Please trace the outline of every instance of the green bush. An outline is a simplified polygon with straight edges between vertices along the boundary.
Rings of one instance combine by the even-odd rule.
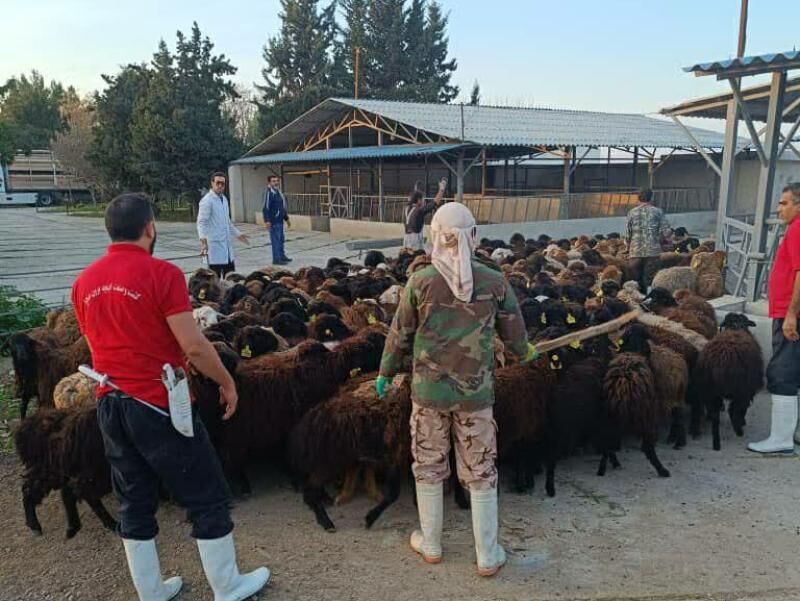
[[[5,342],[11,334],[38,326],[45,323],[48,310],[42,301],[32,296],[20,293],[12,286],[0,286],[0,348],[5,349]]]

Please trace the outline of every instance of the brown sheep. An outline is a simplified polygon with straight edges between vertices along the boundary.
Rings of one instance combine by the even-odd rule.
[[[680,308],[688,309],[702,315],[715,322],[716,320],[716,314],[713,306],[709,303],[701,296],[693,294],[690,290],[685,289],[676,290],[673,295]]]
[[[722,271],[725,265],[726,255],[723,251],[717,251],[713,252],[699,252],[692,257],[691,266],[697,275],[696,291],[699,296],[707,299],[718,298],[724,294],[724,283],[722,275]]]
[[[677,322],[709,339],[713,338],[717,332],[717,326],[715,320],[688,308],[681,308],[668,290],[661,288],[652,288],[647,297],[647,307],[656,314]]]
[[[719,416],[726,398],[730,401],[728,410],[735,433],[742,437],[747,411],[755,395],[763,387],[764,365],[760,346],[748,329],[757,325],[742,314],[729,313],[721,323],[720,332],[701,352],[693,375],[696,382],[696,394],[692,395],[692,435],[699,435],[702,409],[706,410],[712,425],[713,449],[720,450]]]
[[[385,310],[374,299],[359,299],[354,302],[352,306],[341,309],[341,317],[346,326],[352,330],[357,331],[379,323],[385,323],[387,319]]]
[[[603,381],[606,416],[611,433],[607,439],[618,445],[623,433],[627,432],[639,436],[642,441],[641,449],[655,469],[660,477],[669,477],[670,473],[661,463],[655,452],[659,423],[666,414],[663,399],[657,392],[655,377],[649,362],[651,352],[644,327],[634,323],[628,327],[623,337],[622,352],[612,359]],[[603,453],[598,471],[599,475],[605,475],[606,463],[613,449],[610,445],[603,449]]]
[[[385,399],[378,399],[375,392],[375,381],[373,377],[361,377],[343,385],[336,396],[310,409],[302,418],[292,432],[289,445],[290,462],[294,470],[304,478],[303,500],[314,511],[318,523],[329,532],[336,529],[324,506],[328,496],[324,486],[332,484],[340,477],[347,474],[346,481],[355,484],[350,475],[356,475],[361,467],[370,470],[379,469],[384,476],[383,497],[378,504],[368,512],[365,518],[366,528],[371,527],[385,509],[397,499],[403,477],[410,467],[410,430],[408,425],[411,412],[410,379],[400,375],[398,385],[388,389]]]
[[[670,433],[667,442],[673,442],[676,449],[686,446],[686,434],[684,410],[689,382],[689,369],[687,363],[681,355],[667,347],[654,343],[651,339],[650,344],[650,365],[654,375],[656,391],[665,410],[670,414],[672,419]]]
[[[36,534],[42,534],[42,528],[36,514],[36,507],[52,490],[60,490],[68,521],[67,538],[72,538],[82,528],[77,508],[77,501],[85,500],[107,529],[114,531],[117,525],[102,503],[102,497],[111,492],[111,479],[110,468],[105,456],[103,440],[97,420],[96,407],[76,407],[68,410],[43,409],[22,421],[14,434],[15,448],[24,468],[22,491],[26,525]]]
[[[53,391],[54,406],[58,409],[67,409],[75,407],[92,407],[96,405],[96,382],[90,378],[78,372],[61,379]]]
[[[386,334],[369,327],[342,342],[331,352],[322,343],[307,340],[294,349],[284,353],[267,354],[247,361],[241,361],[234,351],[219,343],[215,345],[226,367],[233,372],[239,395],[239,404],[236,413],[227,421],[221,422],[218,387],[207,379],[196,375],[192,379],[192,387],[202,418],[217,449],[226,472],[241,488],[243,492],[249,492],[250,486],[244,471],[247,460],[257,453],[270,449],[282,452],[289,433],[307,410],[331,397],[340,385],[355,374],[376,371],[379,366]]]
[[[53,406],[53,392],[56,386],[63,378],[76,372],[81,364],[91,365],[91,353],[86,339],[82,337],[67,347],[54,347],[48,344],[36,343],[35,347],[39,368],[37,394],[39,406]]]

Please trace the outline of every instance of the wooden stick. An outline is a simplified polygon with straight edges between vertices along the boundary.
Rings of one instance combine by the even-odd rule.
[[[570,333],[561,337],[534,344],[540,353],[546,352],[567,346],[577,341],[579,342],[591,338],[609,333],[619,329],[624,325],[636,319],[643,311],[636,309],[608,322]]]

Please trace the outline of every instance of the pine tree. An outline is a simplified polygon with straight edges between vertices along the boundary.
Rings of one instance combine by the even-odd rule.
[[[442,13],[440,5],[434,0],[428,6],[427,20],[424,37],[427,61],[420,67],[425,76],[424,80],[421,84],[425,101],[448,103],[458,96],[459,88],[450,83],[451,78],[457,67],[457,63],[455,59],[448,60],[448,40],[446,33],[448,17]]]
[[[260,130],[266,135],[289,122],[327,97],[338,88],[333,79],[333,52],[337,28],[335,20],[335,0],[320,11],[319,0],[281,0],[282,10],[281,14],[282,26],[279,34],[269,39],[262,54],[267,65],[261,71],[266,84],[257,87],[262,94],[259,109]]]
[[[366,28],[369,0],[340,0],[344,25],[335,43],[333,79],[340,93],[347,96],[353,95],[355,86],[355,56],[357,47],[360,52],[359,62],[360,66],[359,97],[369,97],[368,83],[364,78],[363,74],[369,70],[371,50],[368,45]]]
[[[402,94],[404,100],[414,100],[421,101],[425,100],[424,87],[424,75],[427,71],[426,61],[428,61],[425,36],[426,16],[426,0],[412,0],[406,16],[404,27],[405,65],[403,77]]]
[[[107,86],[103,93],[95,95],[95,122],[92,141],[87,158],[99,169],[103,185],[112,195],[125,190],[134,190],[140,188],[140,181],[131,159],[131,124],[134,108],[140,98],[147,92],[152,73],[146,65],[127,65],[115,76],[102,75]]]
[[[481,97],[480,88],[479,84],[477,80],[475,80],[470,96],[469,104],[475,106],[479,105]]]
[[[385,99],[404,99],[402,87],[407,70],[407,60],[405,42],[405,0],[370,0],[366,28],[367,47],[366,52],[368,61],[365,65],[364,77],[371,97]]]

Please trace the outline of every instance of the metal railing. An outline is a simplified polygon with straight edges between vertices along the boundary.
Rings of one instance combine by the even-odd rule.
[[[522,196],[485,196],[465,194],[463,201],[481,224],[534,222],[564,219],[578,219],[625,216],[637,202],[637,191],[612,191],[545,194]],[[407,196],[383,196],[382,202],[377,194],[351,194],[347,188],[337,188],[335,202],[329,200],[328,194],[302,194],[286,193],[290,214],[317,216],[326,215],[348,219],[396,223],[404,222]],[[677,213],[716,210],[716,196],[711,188],[672,188],[654,190],[653,204],[661,208],[667,213]]]
[[[721,244],[727,255],[724,277],[725,291],[735,296],[745,296],[753,300],[767,297],[767,278],[780,242],[785,231],[783,222],[775,218],[767,219],[767,246],[765,255],[761,256],[753,252],[752,243],[754,232],[754,214],[745,216],[727,217],[723,220]],[[761,270],[756,269],[761,264]]]

